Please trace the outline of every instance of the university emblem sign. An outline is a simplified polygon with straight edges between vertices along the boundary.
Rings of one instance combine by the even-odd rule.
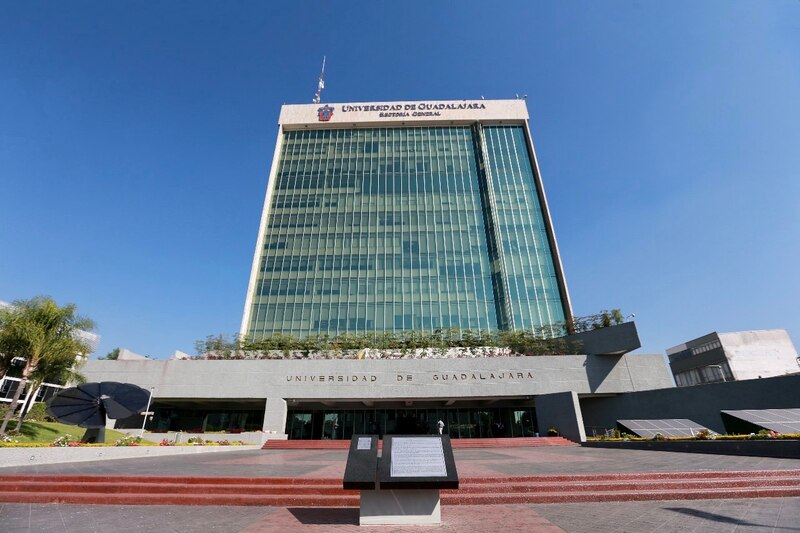
[[[319,108],[318,111],[318,121],[329,121],[333,114],[334,110],[333,106],[326,105]]]

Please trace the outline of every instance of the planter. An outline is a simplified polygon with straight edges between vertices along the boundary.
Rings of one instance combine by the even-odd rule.
[[[4,466],[19,466],[107,460],[178,455],[202,453],[215,453],[258,449],[254,446],[243,446],[238,446],[133,446],[117,447],[113,446],[103,447],[30,447],[0,448],[0,463]]]
[[[711,440],[677,441],[589,441],[581,443],[582,446],[596,448],[628,449],[711,454],[767,457],[800,459],[800,440]]]

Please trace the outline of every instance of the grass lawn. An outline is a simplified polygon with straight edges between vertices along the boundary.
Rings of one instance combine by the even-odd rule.
[[[54,422],[42,422],[24,421],[20,433],[12,436],[21,443],[51,443],[58,437],[68,434],[72,435],[75,440],[80,440],[86,430],[81,427]],[[108,428],[105,433],[105,442],[112,444],[128,434],[109,429]],[[9,430],[13,430],[17,421],[12,421],[9,425]]]

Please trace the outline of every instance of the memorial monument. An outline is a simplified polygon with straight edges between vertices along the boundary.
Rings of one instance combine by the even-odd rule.
[[[404,435],[386,436],[383,441],[382,455],[378,458],[378,435],[357,435],[352,438],[342,488],[361,491],[359,525],[441,524],[440,489],[457,489],[459,484],[457,471],[449,437],[445,435]]]

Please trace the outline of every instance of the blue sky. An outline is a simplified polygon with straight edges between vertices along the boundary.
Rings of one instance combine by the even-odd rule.
[[[533,133],[576,315],[617,307],[636,316],[645,352],[662,353],[669,346],[712,331],[785,327],[800,342],[800,1],[672,1],[668,2],[453,2],[286,2],[276,8],[264,2],[4,2],[0,8],[0,300],[13,300],[48,293],[60,303],[73,302],[99,325],[101,355],[118,346],[163,358],[177,349],[193,353],[194,341],[213,333],[238,331],[281,104],[311,102],[323,53],[329,57],[323,102],[515,97],[527,93]]]

